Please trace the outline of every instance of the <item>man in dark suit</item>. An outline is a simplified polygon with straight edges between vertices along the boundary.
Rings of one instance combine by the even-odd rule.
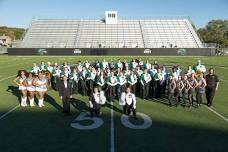
[[[59,89],[59,93],[61,100],[62,98],[63,106],[63,112],[66,114],[70,114],[70,100],[72,97],[72,88],[71,83],[66,80],[68,79],[66,75],[65,77],[64,75],[63,80],[60,84]]]

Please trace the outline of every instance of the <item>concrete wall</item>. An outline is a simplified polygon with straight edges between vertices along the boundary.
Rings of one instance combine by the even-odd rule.
[[[174,56],[178,55],[197,56],[210,56],[215,54],[215,50],[210,48],[188,48],[184,49],[172,48],[152,48],[148,49],[140,48],[93,48],[82,48],[78,49],[74,48],[8,48],[8,54],[11,55],[73,55],[77,56],[84,55],[124,55],[141,56],[154,55]]]

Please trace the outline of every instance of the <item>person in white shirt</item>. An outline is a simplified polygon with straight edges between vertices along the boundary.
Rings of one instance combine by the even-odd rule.
[[[89,108],[91,116],[92,117],[94,116],[94,112],[96,116],[100,116],[101,114],[100,109],[102,104],[103,105],[104,105],[106,101],[106,98],[103,91],[99,91],[98,88],[99,87],[94,87],[94,90],[89,99]]]
[[[35,64],[37,63],[34,63],[34,65],[31,70],[30,72],[34,73],[35,75],[39,74],[37,73],[41,71],[40,67]]]
[[[35,90],[37,91],[39,98],[38,106],[41,107],[45,106],[44,105],[44,100],[45,94],[47,90],[47,86],[48,82],[45,76],[45,75],[42,74],[42,72],[38,72],[38,76],[34,79],[33,84],[35,86],[36,86]]]
[[[187,71],[187,75],[189,79],[192,75],[193,74],[195,74],[195,70],[193,70],[191,65],[189,65]]]
[[[27,105],[27,91],[25,82],[26,78],[26,71],[24,70],[19,70],[18,73],[17,77],[13,80],[14,84],[16,84],[18,86],[18,90],[22,91],[21,92],[21,103],[20,103],[22,107],[28,106]]]
[[[47,62],[47,70],[51,73],[53,73],[54,68],[55,67],[51,66],[51,62]]]
[[[204,65],[202,63],[201,65],[201,60],[198,60],[198,64],[196,66],[196,71],[202,72],[205,73],[206,71],[206,69]]]
[[[130,114],[132,110],[133,116],[136,120],[136,98],[134,94],[130,92],[132,91],[131,90],[130,87],[127,87],[125,92],[122,92],[121,97],[119,101],[119,103],[122,107],[123,105],[123,113],[127,115],[131,115]]]
[[[118,99],[120,99],[121,93],[126,89],[126,85],[127,81],[126,77],[123,73],[122,70],[117,77],[118,82],[117,87],[117,95]]]

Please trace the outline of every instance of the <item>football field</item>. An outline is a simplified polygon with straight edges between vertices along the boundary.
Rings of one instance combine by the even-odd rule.
[[[122,107],[119,106],[117,100],[113,104],[108,103],[101,109],[102,113],[101,117],[90,118],[87,106],[88,104],[88,97],[78,95],[74,95],[72,100],[71,109],[72,115],[66,117],[62,112],[62,102],[56,91],[51,90],[47,91],[44,108],[34,107],[20,107],[19,102],[20,94],[17,88],[12,82],[16,75],[18,70],[23,69],[29,69],[35,63],[39,64],[43,61],[57,62],[61,64],[65,61],[74,64],[79,60],[83,61],[87,60],[92,62],[106,58],[107,61],[127,60],[131,61],[133,57],[121,56],[123,57],[109,56],[104,57],[98,56],[78,57],[68,56],[64,57],[42,56],[9,56],[5,55],[0,57],[0,152],[20,152],[24,151],[29,152],[89,152],[93,151],[100,152],[178,152],[193,152],[197,151],[204,152],[228,152],[228,57],[168,57],[162,56],[156,57],[152,56],[144,57],[134,57],[135,58],[142,58],[144,61],[149,60],[152,64],[156,59],[160,64],[169,65],[176,65],[180,64],[183,69],[190,65],[195,64],[200,59],[207,69],[213,67],[220,80],[219,90],[216,92],[213,107],[209,108],[203,105],[199,108],[173,107],[169,107],[167,99],[159,100],[155,99],[151,100],[142,100],[137,97],[137,121],[122,114]]]

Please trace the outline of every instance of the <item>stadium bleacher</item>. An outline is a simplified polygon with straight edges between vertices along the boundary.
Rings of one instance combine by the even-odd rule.
[[[31,24],[31,25],[21,43],[18,47],[25,48],[202,48],[203,45],[198,36],[192,25],[190,20],[185,18],[167,19],[117,19],[117,14],[116,17],[117,23],[107,24],[107,17],[103,20],[67,19],[34,19]]]

